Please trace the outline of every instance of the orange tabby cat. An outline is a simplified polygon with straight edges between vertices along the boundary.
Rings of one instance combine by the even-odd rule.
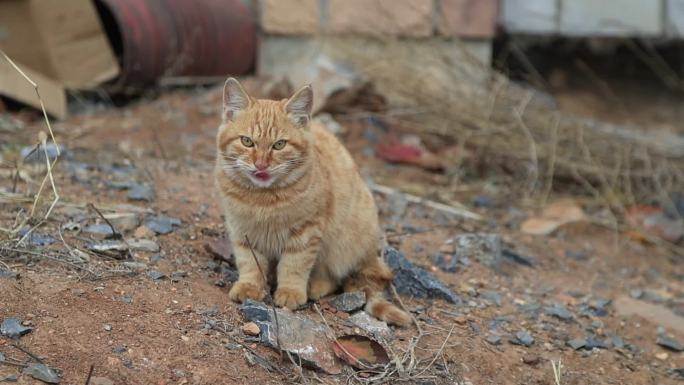
[[[234,78],[226,80],[224,89],[223,120],[217,135],[217,158],[215,179],[222,198],[227,228],[232,240],[239,278],[228,293],[231,299],[238,302],[248,299],[263,300],[268,286],[259,270],[276,265],[277,284],[274,299],[277,306],[294,309],[306,303],[308,299],[316,300],[334,292],[341,286],[347,291],[364,291],[368,298],[366,310],[378,318],[394,324],[407,325],[410,321],[409,315],[385,300],[382,292],[392,279],[391,271],[378,255],[379,231],[377,211],[372,195],[363,181],[351,156],[336,138],[318,125],[310,123],[313,94],[310,86],[304,87],[288,100],[274,101],[251,98]],[[247,238],[253,247],[256,258],[251,253]]]

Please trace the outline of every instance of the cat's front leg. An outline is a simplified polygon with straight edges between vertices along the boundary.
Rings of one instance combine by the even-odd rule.
[[[233,241],[233,248],[239,275],[238,281],[234,283],[229,293],[230,299],[235,302],[242,302],[249,299],[260,301],[265,297],[267,282],[265,282],[262,273],[259,268],[264,269],[268,269],[268,260],[261,253],[256,250],[252,251],[246,241]],[[264,274],[268,273],[264,270]]]
[[[274,301],[277,306],[284,307],[293,310],[307,302],[307,291],[309,278],[319,253],[321,241],[321,237],[317,234],[312,234],[303,241],[302,238],[296,238],[289,241],[278,263],[277,274],[278,286],[274,296]]]

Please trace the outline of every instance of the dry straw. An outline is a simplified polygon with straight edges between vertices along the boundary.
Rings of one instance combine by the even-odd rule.
[[[4,228],[0,227],[0,231],[10,235],[12,237],[19,233],[26,225],[34,219],[38,219],[38,222],[25,233],[18,243],[22,243],[31,233],[48,219],[60,198],[57,190],[52,172],[60,154],[60,150],[55,138],[39,89],[38,85],[24,73],[21,69],[4,51],[0,50],[0,56],[10,64],[14,70],[18,73],[34,88],[50,138],[55,145],[57,154],[51,162],[48,152],[47,147],[48,136],[43,131],[39,132],[38,139],[38,150],[42,149],[45,157],[47,169],[44,177],[37,192],[33,195],[32,200],[33,203],[29,213],[14,226],[11,228]],[[48,181],[52,190],[54,196],[53,200],[44,215],[37,216],[38,208]],[[23,201],[14,193],[3,193],[0,197],[0,202],[14,202]]]
[[[569,192],[583,190],[619,212],[626,205],[654,200],[670,205],[670,193],[684,190],[684,139],[673,134],[656,135],[633,127],[613,125],[566,115],[558,110],[548,96],[514,83],[468,54],[466,49],[443,42],[415,42],[400,40],[369,40],[365,45],[333,38],[323,38],[321,42],[322,51],[355,65],[365,77],[375,84],[379,92],[388,98],[393,110],[385,116],[387,121],[419,133],[440,135],[471,149],[493,169],[517,176],[525,196],[540,198],[543,203],[554,187]]]

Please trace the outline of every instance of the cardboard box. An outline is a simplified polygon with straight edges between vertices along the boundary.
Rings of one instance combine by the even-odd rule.
[[[40,102],[32,84],[30,83],[0,55],[0,94],[7,96],[15,100],[32,106],[40,110]],[[47,112],[51,115],[57,118],[62,119],[67,116],[67,107],[65,90],[62,85],[18,63],[14,63],[20,67],[24,74],[37,84]]]
[[[117,76],[119,72],[118,64],[102,26],[94,4],[91,0],[0,0],[0,48],[15,61],[60,83],[70,89],[89,89]]]

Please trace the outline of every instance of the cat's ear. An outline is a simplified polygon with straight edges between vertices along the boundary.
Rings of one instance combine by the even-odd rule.
[[[231,77],[226,80],[223,91],[223,110],[222,117],[224,122],[233,120],[238,113],[247,109],[250,103],[250,98],[242,86],[236,79]]]
[[[295,93],[287,102],[286,107],[286,111],[291,120],[300,127],[305,127],[311,119],[311,115],[313,104],[313,91],[311,86],[307,85]]]

